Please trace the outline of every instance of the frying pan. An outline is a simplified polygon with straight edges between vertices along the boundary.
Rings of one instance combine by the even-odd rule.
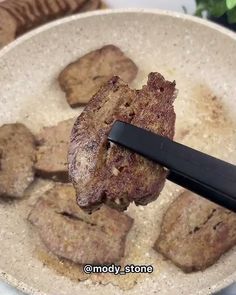
[[[67,104],[64,96],[57,83],[57,75],[67,64],[89,51],[110,43],[117,45],[136,62],[139,68],[138,76],[132,86],[139,88],[146,82],[148,73],[156,70],[170,80],[176,80],[179,93],[175,106],[177,116],[175,140],[196,149],[231,163],[236,164],[235,146],[236,142],[236,89],[235,85],[236,69],[236,37],[234,33],[204,20],[176,13],[154,10],[133,10],[100,11],[69,17],[44,26],[25,35],[3,49],[0,54],[0,124],[18,121],[24,123],[34,132],[39,131],[41,127],[55,124],[60,121],[79,115],[83,108],[71,109]],[[126,251],[122,263],[151,264],[154,268],[153,274],[139,274],[135,276],[126,275],[121,278],[107,277],[83,276],[79,267],[59,260],[46,251],[34,229],[27,223],[27,215],[36,199],[54,184],[50,181],[38,180],[27,192],[24,200],[0,201],[0,221],[1,225],[0,236],[0,277],[28,294],[60,295],[71,294],[169,294],[209,294],[236,280],[236,248],[223,255],[216,264],[202,272],[186,274],[153,250],[152,247],[159,233],[162,216],[170,204],[181,192],[182,188],[168,181],[157,201],[145,207],[130,206],[127,213],[135,219],[135,223],[127,238]]]

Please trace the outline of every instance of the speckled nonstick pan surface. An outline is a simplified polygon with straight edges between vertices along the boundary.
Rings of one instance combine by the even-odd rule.
[[[236,142],[236,89],[235,85],[236,69],[236,38],[235,34],[209,22],[181,14],[157,11],[137,10],[125,10],[113,11],[94,12],[62,19],[31,32],[4,48],[0,53],[0,124],[18,121],[25,123],[32,131],[37,131],[43,126],[51,125],[79,114],[82,109],[70,109],[56,81],[57,76],[63,67],[78,57],[105,44],[112,43],[118,46],[139,65],[139,73],[133,87],[141,87],[150,71],[160,71],[167,79],[176,80],[179,93],[175,106],[177,115],[176,140],[236,164],[235,146]],[[165,295],[192,294],[208,294],[236,280],[236,248],[223,255],[215,265],[202,272],[186,274],[153,250],[152,246],[159,233],[162,216],[168,206],[183,189],[168,182],[159,199],[145,207],[130,206],[127,213],[136,220],[126,242],[126,253],[122,263],[145,264],[152,264],[155,270],[153,274],[139,274],[135,276],[128,275],[120,277],[108,276],[84,276],[79,267],[70,265],[47,254],[37,235],[26,219],[30,207],[41,192],[51,187],[52,183],[40,180],[29,189],[23,201],[0,201],[0,277],[29,294],[65,295],[78,294],[157,294]]]

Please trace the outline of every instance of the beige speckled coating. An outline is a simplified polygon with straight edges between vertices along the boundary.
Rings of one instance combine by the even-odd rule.
[[[176,103],[177,123],[176,140],[229,161],[236,163],[235,147],[236,141],[236,89],[235,85],[236,69],[236,35],[218,26],[196,18],[171,12],[139,10],[113,11],[108,10],[70,17],[52,23],[27,34],[0,51],[0,124],[18,121],[25,123],[32,131],[38,131],[40,127],[50,125],[78,114],[82,110],[70,108],[56,82],[57,75],[63,67],[81,55],[108,43],[117,45],[136,62],[140,70],[134,86],[138,87],[146,81],[147,72],[160,71],[167,79],[176,80],[179,93]],[[50,182],[41,181],[29,191],[24,200],[10,202],[0,201],[0,277],[29,294],[65,295],[78,294],[156,294],[167,295],[190,294],[207,294],[236,280],[236,249],[234,248],[221,258],[216,264],[205,271],[186,275],[154,251],[152,246],[159,232],[162,215],[170,203],[182,189],[168,182],[158,201],[145,207],[130,206],[128,213],[136,219],[127,241],[126,256],[131,258],[124,261],[131,263],[152,263],[156,272],[152,275],[138,275],[136,284],[131,289],[124,291],[117,286],[94,284],[89,280],[79,283],[57,273],[39,260],[35,252],[36,246],[39,242],[33,230],[26,221],[29,206],[38,195],[52,185]]]

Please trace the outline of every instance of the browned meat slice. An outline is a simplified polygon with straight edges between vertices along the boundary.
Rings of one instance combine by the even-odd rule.
[[[77,12],[81,7],[87,0],[64,0],[67,4],[69,8],[69,13],[71,14]]]
[[[21,34],[34,27],[38,25],[49,21],[57,18],[64,15],[69,14],[75,13],[89,0],[6,0],[1,2],[0,3],[0,8],[3,9],[9,13],[17,23],[16,30],[17,35]]]
[[[48,4],[48,0],[37,0],[37,3],[40,11],[43,15],[43,20],[46,22],[51,19],[53,18],[53,13],[50,6]]]
[[[20,0],[23,1],[29,5],[30,9],[30,10],[36,18],[38,23],[42,22],[41,21],[42,16],[43,18],[43,14],[40,10],[38,0]]]
[[[18,34],[23,32],[33,27],[38,23],[40,22],[40,15],[36,7],[36,5],[35,1],[38,1],[36,0],[20,0],[22,1],[16,0],[9,0],[1,2],[0,1],[0,6],[7,10],[14,18],[17,22],[17,28],[16,33]]]
[[[62,11],[59,4],[56,0],[45,0],[45,3],[48,8],[49,8],[51,18],[52,17],[56,17],[62,15]]]
[[[89,263],[94,264],[101,264],[119,261],[124,254],[126,236],[132,226],[133,220],[128,216],[105,206],[98,211],[91,215],[87,214],[76,205],[75,198],[75,192],[72,185],[57,185],[38,200],[36,204],[30,213],[28,218],[31,223],[36,226],[40,236],[46,247],[56,255],[70,260],[76,263],[83,264]]]
[[[17,123],[15,124],[7,124],[0,127],[0,197],[10,197],[19,198],[23,197],[25,190],[34,179],[33,163],[35,158],[35,153],[34,138],[30,131],[22,124]]]
[[[17,25],[16,32],[21,32],[26,25],[26,20],[22,14],[22,9],[19,4],[15,3],[11,1],[2,1],[4,2],[0,2],[0,7],[1,9],[5,9],[8,13],[12,15],[12,16],[16,21]]]
[[[80,207],[91,212],[103,203],[124,211],[128,206],[130,202],[135,202],[136,205],[145,205],[157,198],[164,185],[166,174],[165,170],[160,166],[151,162],[136,154],[115,145],[109,145],[107,138],[109,132],[114,121],[118,119],[125,121],[167,137],[172,138],[174,134],[175,116],[173,104],[176,95],[175,86],[175,82],[166,81],[163,76],[157,73],[150,73],[147,84],[140,90],[134,90],[129,88],[127,84],[117,77],[114,77],[99,90],[77,120],[73,128],[69,154],[69,173],[76,189],[77,193],[77,201]]]
[[[59,123],[55,126],[49,127],[44,127],[37,137],[38,146],[37,148],[35,168],[38,175],[44,177],[53,179],[59,181],[68,182],[68,166],[67,162],[68,146],[69,143],[71,130],[73,126],[75,119],[69,119]]]
[[[69,5],[67,4],[65,0],[57,0],[57,2],[59,6],[62,13],[67,13],[69,9]]]
[[[190,192],[185,191],[171,204],[165,215],[162,223],[161,232],[153,248],[161,253],[184,271],[187,272],[203,270],[216,262],[220,256],[231,248],[236,244],[236,214],[225,209]]]
[[[109,80],[112,76],[117,75],[127,82],[131,82],[136,76],[138,71],[137,67],[131,59],[125,56],[125,54],[117,47],[113,45],[106,45],[106,46],[91,52],[81,57],[76,61],[68,65],[59,75],[59,83],[63,91],[65,91],[68,103],[73,107],[89,102],[91,98],[99,89],[103,84]]]
[[[95,10],[99,8],[100,8],[101,2],[100,0],[87,0],[81,7],[79,10],[79,12],[85,12]]]
[[[51,19],[50,18],[51,13],[46,1],[47,0],[37,0],[37,5],[39,9],[39,10],[42,14],[43,15],[42,18],[45,22],[47,19]]]
[[[26,20],[25,29],[30,28],[32,28],[37,21],[37,17],[33,12],[31,9],[31,4],[33,1],[31,0],[30,3],[24,0],[10,0],[11,3],[16,5],[19,9],[20,13],[21,16]]]
[[[17,27],[17,23],[14,17],[8,12],[4,9],[0,7],[0,48],[1,48],[9,43],[15,39],[16,31]]]

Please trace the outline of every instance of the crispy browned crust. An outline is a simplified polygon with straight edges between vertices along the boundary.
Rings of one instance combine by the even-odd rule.
[[[124,254],[126,237],[133,223],[133,219],[126,215],[110,208],[104,206],[98,211],[91,215],[87,214],[76,205],[75,198],[75,192],[72,185],[57,185],[47,192],[39,199],[30,213],[27,219],[34,225],[35,225],[42,240],[48,249],[56,255],[70,260],[76,263],[83,264],[89,263],[94,264],[100,264],[117,262]]]
[[[26,21],[25,28],[27,29],[33,27],[35,23],[37,23],[38,16],[34,14],[32,7],[32,2],[34,1],[20,0],[11,0],[11,2],[13,2],[18,6],[21,11],[21,13],[20,13]]]
[[[67,155],[68,151],[68,145],[69,143],[71,130],[76,119],[70,119],[61,122],[54,126],[48,127],[44,127],[41,132],[37,136],[37,147],[35,168],[37,175],[46,178],[50,178],[56,181],[69,182],[68,173]]]
[[[164,216],[159,237],[155,243],[154,249],[162,254],[183,270],[183,271],[188,272],[203,270],[215,263],[222,255],[236,244],[236,214],[229,211],[190,192],[184,191],[170,206]]]
[[[14,40],[16,35],[17,23],[14,17],[5,10],[0,7],[0,48],[1,48],[9,43]]]
[[[0,2],[0,6],[1,8],[6,10],[9,14],[11,14],[14,19],[16,20],[17,24],[17,32],[20,31],[21,31],[22,27],[26,25],[26,20],[22,14],[23,13],[22,9],[18,4],[13,1],[2,1],[4,2]]]
[[[67,100],[71,107],[75,107],[82,104],[88,103],[91,98],[99,89],[106,82],[113,76],[117,75],[122,79],[127,82],[133,81],[137,74],[138,69],[134,62],[129,58],[117,47],[113,45],[106,45],[99,49],[90,52],[67,66],[60,74],[58,80],[62,89],[66,94]]]
[[[16,35],[19,35],[39,25],[66,15],[69,15],[77,12],[81,9],[86,10],[86,2],[92,2],[87,5],[88,9],[91,9],[92,4],[93,0],[6,0],[0,3],[0,9],[7,11],[16,22]]]
[[[23,124],[16,123],[14,124],[7,124],[0,127],[0,197],[4,197],[19,198],[23,197],[26,189],[34,179],[34,174],[33,165],[35,158],[35,147],[34,138],[32,134]]]
[[[63,13],[61,14],[67,13],[69,8],[69,4],[64,0],[57,0],[57,2],[60,8],[60,11]]]
[[[81,7],[79,10],[79,12],[83,12],[92,11],[100,8],[101,2],[100,0],[87,0]]]
[[[136,154],[115,145],[109,145],[107,138],[109,132],[114,121],[118,119],[146,129],[170,138],[174,136],[175,115],[173,105],[176,94],[175,86],[175,82],[166,81],[163,76],[157,73],[150,73],[147,84],[140,90],[134,90],[129,88],[127,84],[117,77],[114,77],[103,86],[92,99],[75,123],[72,132],[69,150],[69,173],[77,192],[77,201],[80,207],[86,210],[91,211],[105,203],[120,210],[125,210],[131,201],[137,205],[145,205],[157,198],[164,185],[166,174],[165,170],[160,166],[153,163]]]

